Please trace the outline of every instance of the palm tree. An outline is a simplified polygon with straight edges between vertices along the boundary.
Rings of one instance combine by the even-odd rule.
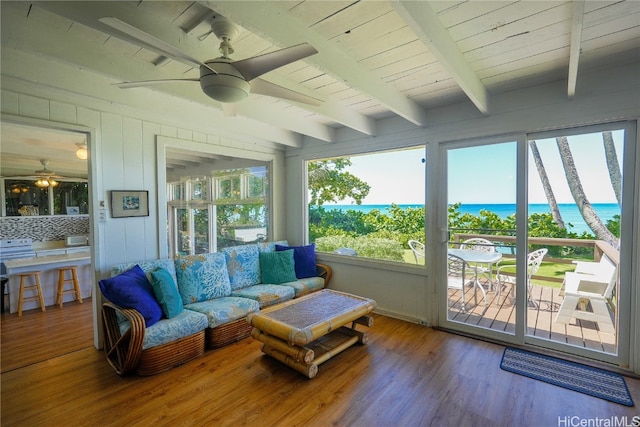
[[[564,223],[556,200],[552,189],[543,163],[535,141],[533,140],[529,142],[529,143],[534,161],[543,186],[544,191],[549,204],[553,220],[555,221],[559,228],[565,229],[566,228]]]
[[[616,248],[619,248],[619,241],[606,227],[593,208],[586,196],[582,187],[568,142],[567,137],[557,137],[556,141],[569,187],[576,204],[582,216],[586,223],[596,235],[597,239],[604,240]]]
[[[610,178],[611,185],[612,185],[618,204],[621,205],[621,183],[622,179],[620,167],[618,161],[611,131],[607,131],[602,133],[605,156]]]

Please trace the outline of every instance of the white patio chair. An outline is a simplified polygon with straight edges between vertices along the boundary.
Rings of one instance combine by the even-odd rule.
[[[419,264],[419,260],[420,258],[424,259],[425,257],[425,248],[424,244],[416,240],[409,240],[408,242],[409,246],[413,252],[416,262],[416,264]]]
[[[527,299],[532,302],[531,297],[532,282],[531,280],[540,267],[541,264],[544,257],[548,251],[545,247],[531,252],[527,256]],[[499,305],[503,283],[509,282],[513,285],[515,284],[515,277],[512,275],[508,275],[504,273],[504,268],[515,267],[514,265],[503,265],[497,269],[496,275],[498,283],[496,301]],[[511,293],[516,286],[512,286]]]
[[[471,238],[462,242],[459,249],[465,249],[481,251],[488,252],[496,252],[495,245],[490,241],[486,239],[482,238]],[[492,287],[493,285],[493,271],[494,265],[491,263],[487,264],[480,264],[476,266],[478,273],[483,273],[488,279]],[[498,261],[495,265],[496,269],[501,261]]]
[[[564,281],[560,294],[564,298],[555,319],[556,323],[568,324],[572,318],[596,322],[601,332],[615,333],[615,328],[612,313],[609,308],[614,288],[617,281],[617,268],[607,257],[603,257],[599,262],[576,262],[577,266],[576,271],[565,273]]]
[[[467,278],[467,270],[472,268],[461,258],[455,255],[448,254],[447,273],[447,288],[461,291],[462,309],[466,313],[465,290],[465,286],[468,284],[473,284],[474,290],[474,301],[476,305],[478,304],[477,299],[477,289],[480,288],[486,307],[487,303],[487,298],[485,290],[478,283],[474,278]]]

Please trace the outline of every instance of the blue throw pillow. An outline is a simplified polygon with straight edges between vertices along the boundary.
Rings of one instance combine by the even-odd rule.
[[[182,299],[180,295],[176,284],[171,274],[165,268],[158,268],[150,273],[151,275],[151,284],[157,300],[161,307],[164,314],[167,318],[172,318],[180,314],[183,310]]]
[[[161,319],[163,314],[160,306],[155,298],[152,286],[140,266],[136,265],[131,269],[111,278],[100,280],[99,285],[103,294],[108,300],[117,305],[124,308],[131,308],[135,309],[144,317],[146,326],[151,326]]]
[[[296,276],[294,266],[294,250],[289,251],[263,252],[259,254],[261,274],[262,284],[277,284],[296,281]]]
[[[295,250],[294,251],[295,271],[297,279],[313,277],[317,276],[316,258],[315,249],[315,244],[313,243],[306,246],[294,246],[292,247],[288,246],[276,245],[276,251],[285,251],[291,249]]]

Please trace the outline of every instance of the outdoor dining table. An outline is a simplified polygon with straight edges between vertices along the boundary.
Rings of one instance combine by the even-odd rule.
[[[456,256],[462,259],[466,262],[474,267],[474,281],[479,287],[481,285],[478,279],[478,264],[487,264],[489,269],[490,290],[493,290],[492,265],[496,263],[502,259],[502,254],[499,252],[490,252],[472,249],[463,249],[449,248],[448,253]]]

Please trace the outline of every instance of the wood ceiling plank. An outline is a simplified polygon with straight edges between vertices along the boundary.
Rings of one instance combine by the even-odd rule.
[[[415,55],[420,55],[427,64],[430,64],[437,61],[437,60],[429,50],[425,47],[421,41],[417,39],[409,43],[395,47],[392,49],[381,51],[377,54],[369,57],[360,61],[365,66],[371,69],[379,68]]]
[[[542,72],[554,70],[550,68],[544,70],[544,67],[549,67],[549,63],[555,64],[556,67],[565,67],[564,71],[565,75],[569,60],[569,47],[564,48],[551,51],[547,51],[538,55],[530,56],[526,56],[510,62],[494,65],[493,66],[478,70],[478,75],[483,81],[488,80],[495,79],[499,76],[506,73],[513,74],[524,68],[531,67],[536,67]]]
[[[418,38],[415,33],[411,28],[405,26],[394,31],[369,41],[364,41],[358,45],[355,44],[350,47],[355,50],[354,56],[359,62],[375,56],[382,52],[386,52],[409,45],[412,50],[412,54],[421,53],[428,50],[424,44],[414,44]]]
[[[524,2],[512,1],[497,1],[471,1],[461,2],[457,4],[436,13],[442,24],[447,28],[451,28],[457,25],[492,14],[500,13],[500,11],[510,6],[519,5],[522,7]]]
[[[360,1],[352,4],[336,13],[333,14],[310,27],[330,40],[348,33],[366,31],[365,28],[373,22],[379,22],[379,19],[393,10],[390,4],[383,3],[371,8],[371,3],[364,1]]]
[[[628,30],[635,31],[640,37],[640,13],[635,13],[637,14],[624,15],[600,24],[591,26],[583,29],[583,41],[588,41],[593,39],[607,37],[611,35],[614,44],[620,41],[619,36],[615,36],[616,33]],[[640,10],[640,3],[638,7]]]
[[[526,50],[520,49],[511,49],[504,52],[501,55],[483,58],[471,63],[471,66],[479,73],[485,69],[504,64],[511,64],[521,60],[539,57],[549,52],[564,52],[569,60],[570,38],[570,33],[556,37],[561,40],[552,42],[545,41],[529,45]]]
[[[533,1],[523,1],[525,2],[509,3],[503,2],[503,7],[476,16],[455,25],[447,26],[452,38],[456,41],[477,35],[489,31],[494,31],[510,24],[517,23],[526,19],[533,23],[534,27],[542,27],[547,25],[547,16],[544,12],[551,10],[567,19],[571,19],[571,7],[562,7],[562,3],[543,1],[539,2]],[[520,32],[527,31],[523,28]]]
[[[393,4],[396,12],[402,16],[423,42],[438,59],[479,110],[484,114],[489,114],[489,95],[486,89],[474,71],[466,61],[439,18],[426,2],[399,1]]]
[[[502,40],[499,42],[488,45],[469,51],[464,54],[465,59],[475,68],[478,61],[494,61],[499,62],[511,60],[512,54],[523,55],[530,51],[532,55],[537,51],[547,49],[569,46],[570,42],[570,21],[563,21],[531,32]],[[535,50],[531,48],[535,46]]]
[[[289,13],[292,16],[296,18],[309,27],[320,22],[329,16],[331,16],[348,7],[360,0],[334,0],[328,1],[307,0],[303,1],[279,1],[278,6]]]
[[[554,8],[549,9],[535,15],[513,22],[495,27],[482,32],[467,36],[461,34],[462,26],[450,29],[452,35],[461,51],[464,53],[480,48],[507,40],[525,33],[531,33],[544,28],[548,28],[555,24],[560,23],[565,26],[569,25],[568,23],[571,18],[571,7],[570,3],[566,3]]]

